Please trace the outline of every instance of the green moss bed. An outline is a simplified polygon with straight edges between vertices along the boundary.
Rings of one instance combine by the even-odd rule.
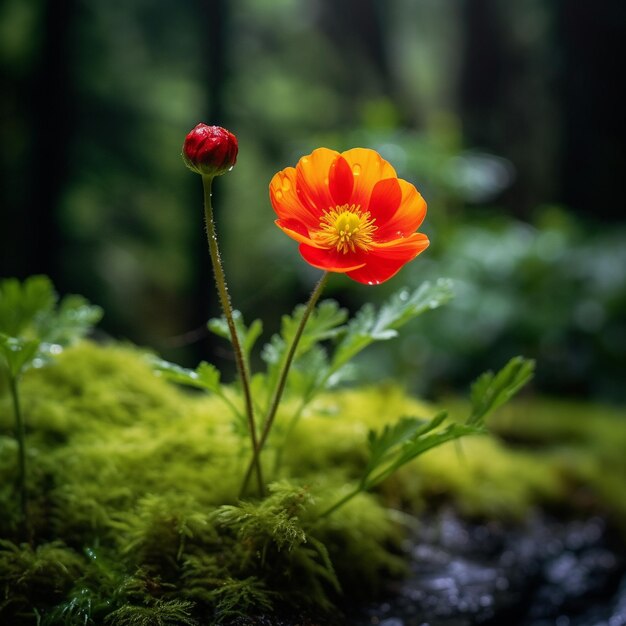
[[[279,470],[272,476],[274,461],[271,449],[263,461],[272,480],[270,498],[240,502],[237,496],[250,451],[248,440],[235,430],[223,399],[177,388],[154,375],[143,354],[134,348],[83,343],[62,353],[54,365],[26,373],[21,386],[23,410],[26,419],[30,541],[19,541],[19,504],[15,489],[17,451],[10,400],[0,383],[0,624],[135,625],[198,625],[227,623],[237,616],[288,608],[337,615],[337,604],[374,595],[391,576],[402,576],[404,565],[399,548],[409,518],[445,503],[468,517],[520,520],[538,506],[568,516],[602,515],[626,536],[626,419],[615,410],[528,398],[518,401],[489,420],[493,436],[472,437],[438,448],[405,467],[373,493],[359,496],[326,518],[318,515],[344,494],[359,477],[365,464],[367,431],[406,416],[430,416],[434,410],[391,386],[333,392],[315,401],[292,434]],[[230,400],[240,402],[234,389]]]

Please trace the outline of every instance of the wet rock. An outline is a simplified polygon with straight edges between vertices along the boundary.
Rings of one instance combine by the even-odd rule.
[[[470,626],[476,624],[496,626],[626,626],[626,578],[620,587],[619,580],[626,566],[624,555],[609,541],[604,523],[600,518],[564,523],[537,515],[522,527],[511,529],[496,523],[470,524],[447,512],[422,524],[405,548],[411,563],[411,576],[390,586],[390,595],[385,601],[371,606],[359,617],[349,622],[353,626]]]
[[[228,626],[485,626],[626,626],[626,553],[621,542],[612,540],[602,519],[594,518],[584,521],[558,522],[538,513],[525,524],[514,528],[495,522],[481,524],[468,523],[450,511],[421,522],[404,547],[411,571],[405,580],[389,582],[387,598],[370,606],[344,609],[347,617],[335,616],[332,625],[328,617],[293,615],[256,616],[228,622]]]

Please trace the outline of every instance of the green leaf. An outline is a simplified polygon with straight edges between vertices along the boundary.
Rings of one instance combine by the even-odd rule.
[[[485,434],[487,432],[483,427],[466,425],[467,424],[452,423],[440,431],[428,434],[422,433],[413,437],[405,446],[385,475],[380,480],[392,473],[402,466],[431,449],[453,440],[469,435]],[[445,418],[447,414],[444,411],[441,415]]]
[[[35,340],[27,340],[10,336],[0,333],[0,362],[3,361],[13,379],[20,376],[37,354],[39,347],[39,342]]]
[[[241,311],[233,310],[233,319],[237,336],[246,360],[248,363],[253,349],[256,342],[262,333],[263,328],[261,320],[254,320],[248,329],[245,324]],[[231,342],[231,335],[226,318],[222,316],[223,317],[210,319],[207,325],[209,330],[215,334]]]
[[[347,310],[340,308],[336,301],[326,300],[318,305],[310,315],[299,342],[293,365],[288,380],[288,384],[291,389],[295,369],[302,371],[306,365],[300,362],[311,350],[315,349],[318,343],[338,336],[344,329],[343,325],[347,318]],[[264,347],[261,356],[268,366],[267,373],[267,384],[271,390],[275,387],[282,362],[288,349],[292,342],[305,310],[305,306],[298,305],[291,316],[283,315],[280,335],[274,335]],[[323,387],[325,380],[321,375],[315,375],[319,387]],[[327,378],[331,373],[326,366],[324,374]],[[311,398],[315,390],[311,386],[309,393]],[[303,384],[301,380],[296,382],[296,386]],[[320,358],[319,354],[311,358]],[[299,378],[297,373],[294,378]]]
[[[332,360],[331,371],[335,371],[344,365],[371,343],[391,339],[397,336],[397,329],[424,312],[440,307],[452,298],[452,282],[447,279],[440,279],[434,284],[424,283],[412,293],[407,290],[402,290],[391,297],[388,303],[382,306],[378,312],[370,304],[366,304],[348,325],[344,336],[337,347]]]
[[[11,278],[0,281],[0,332],[13,337],[20,336],[25,329],[34,322],[37,317],[45,316],[51,312],[57,300],[57,297],[51,282],[46,276],[31,276],[21,283],[16,278]]]
[[[364,481],[378,468],[390,462],[400,451],[405,450],[405,445],[414,443],[418,439],[439,426],[447,416],[447,412],[440,412],[430,420],[406,417],[402,418],[394,425],[385,425],[381,432],[369,431],[368,436],[368,445],[370,456],[364,475]]]
[[[13,376],[17,376],[34,364],[43,365],[66,346],[70,345],[87,334],[102,315],[102,310],[98,307],[89,305],[85,299],[79,296],[66,296],[56,308],[57,296],[49,279],[44,276],[33,276],[21,283],[15,279],[0,280],[0,333],[3,337],[0,349],[4,361]]]
[[[185,368],[154,356],[149,356],[149,361],[156,373],[160,375],[171,382],[183,385],[206,390],[214,393],[221,394],[220,381],[220,374],[216,367],[206,362],[201,362],[195,370]]]
[[[316,343],[335,337],[341,332],[341,327],[347,319],[348,313],[333,300],[324,300],[316,307],[310,315],[299,342],[296,355],[305,353]],[[289,346],[293,340],[306,308],[306,305],[298,305],[291,316],[286,315],[282,317],[281,335],[284,340]]]
[[[505,403],[513,396],[533,377],[535,362],[519,356],[513,358],[496,374],[490,371],[483,374],[473,383],[471,390],[471,397],[472,411],[467,421],[468,424],[474,424],[481,423],[487,415]]]
[[[469,435],[483,434],[486,432],[483,427],[454,423],[447,425],[443,429],[437,430],[448,416],[445,411],[438,414],[426,423],[419,420],[401,420],[392,430],[396,440],[391,440],[391,432],[381,434],[388,439],[386,448],[380,448],[375,451],[378,456],[372,457],[367,467],[361,484],[363,489],[369,489],[375,486],[397,471],[401,467],[428,451],[450,441]]]
[[[320,346],[315,346],[296,361],[292,367],[288,379],[290,391],[299,396],[305,403],[309,401],[319,388],[324,386],[324,383],[328,376],[328,360],[326,351]]]
[[[90,304],[80,295],[70,295],[63,298],[57,310],[41,317],[36,324],[38,335],[45,343],[67,346],[79,340],[89,333],[93,326],[99,322],[103,314],[102,308]]]

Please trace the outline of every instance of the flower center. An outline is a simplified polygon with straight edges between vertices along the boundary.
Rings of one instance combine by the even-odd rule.
[[[330,208],[322,215],[319,226],[320,230],[313,235],[313,239],[319,244],[327,248],[335,248],[341,253],[355,252],[357,248],[366,251],[370,249],[372,241],[372,235],[377,228],[374,224],[375,220],[371,217],[369,212],[361,212],[360,205],[345,205]]]

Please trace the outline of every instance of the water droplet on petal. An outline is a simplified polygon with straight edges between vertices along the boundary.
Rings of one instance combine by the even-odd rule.
[[[291,183],[289,179],[290,178],[284,177],[282,180],[282,189],[284,192],[288,192],[291,188]]]
[[[282,191],[276,189],[275,194],[276,199],[281,200],[282,200],[283,196],[283,195]]]
[[[360,164],[354,164],[352,168],[353,175],[358,176],[360,175],[362,169]]]

